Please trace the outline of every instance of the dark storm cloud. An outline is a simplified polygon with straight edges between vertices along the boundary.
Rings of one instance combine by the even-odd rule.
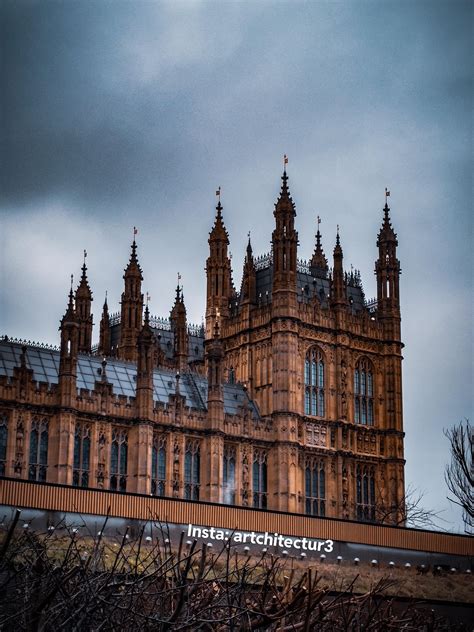
[[[442,469],[448,453],[441,429],[472,413],[472,122],[472,2],[331,2],[4,2],[2,6],[2,212],[0,290],[1,333],[56,342],[58,321],[64,310],[70,272],[79,273],[84,247],[88,252],[89,277],[93,288],[96,329],[106,288],[111,309],[117,309],[133,224],[139,227],[139,254],[153,313],[169,314],[178,270],[182,273],[189,320],[199,322],[204,311],[207,236],[213,220],[216,186],[222,185],[225,222],[230,235],[236,286],[239,286],[247,230],[251,229],[255,253],[268,252],[283,152],[289,155],[290,188],[296,203],[301,258],[311,257],[317,216],[321,214],[324,249],[331,259],[337,223],[341,228],[345,267],[360,267],[367,297],[376,294],[373,272],[384,187],[392,188],[392,219],[400,241],[402,314],[405,346],[404,381],[407,478],[428,491],[427,504],[444,507]]]

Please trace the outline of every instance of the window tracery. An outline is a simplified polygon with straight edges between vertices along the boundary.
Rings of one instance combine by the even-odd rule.
[[[305,359],[304,377],[305,389],[305,414],[307,415],[323,417],[325,414],[325,368],[324,357],[321,351],[317,347],[313,347],[307,353]]]
[[[374,415],[374,371],[372,365],[367,359],[363,358],[356,365],[354,373],[354,419],[355,423],[366,425],[373,426],[375,422]]]

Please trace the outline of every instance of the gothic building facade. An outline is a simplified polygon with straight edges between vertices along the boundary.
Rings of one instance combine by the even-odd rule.
[[[399,523],[403,516],[404,473],[399,282],[398,244],[386,202],[377,241],[378,255],[375,265],[378,298],[366,302],[358,272],[344,272],[342,247],[338,233],[331,268],[323,251],[318,223],[314,253],[308,262],[299,261],[294,207],[285,170],[275,210],[270,254],[255,258],[248,240],[240,292],[235,289],[220,197],[209,241],[205,322],[202,327],[188,326],[182,289],[178,286],[169,319],[152,318],[142,292],[143,277],[134,240],[125,275],[120,314],[109,314],[107,300],[103,307],[98,345],[92,346],[92,295],[84,262],[81,279],[75,293],[71,287],[67,309],[60,323],[59,349],[8,339],[0,340],[0,476],[41,482],[229,504],[320,516]]]

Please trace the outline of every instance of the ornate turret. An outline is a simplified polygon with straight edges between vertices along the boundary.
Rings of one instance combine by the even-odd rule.
[[[294,203],[290,195],[288,187],[288,177],[285,169],[282,176],[282,185],[280,195],[276,204],[274,212],[275,222],[275,228],[272,234],[273,266],[273,294],[282,291],[296,292],[297,255],[298,235],[294,227],[294,219],[296,215]]]
[[[218,318],[224,319],[229,315],[229,301],[233,293],[233,289],[231,273],[231,265],[228,253],[229,238],[223,222],[222,211],[223,208],[220,201],[220,189],[218,190],[219,199],[216,209],[216,218],[208,240],[210,252],[206,263],[207,283],[207,294],[206,315],[207,337],[211,337],[214,324]]]
[[[73,278],[71,274],[71,286],[67,308],[60,324],[60,354],[59,377],[59,389],[61,404],[65,406],[71,406],[76,392],[77,364],[79,333],[79,323],[74,306],[74,297],[72,288]]]
[[[384,209],[384,215],[382,225],[378,235],[377,246],[379,250],[379,256],[375,264],[375,271],[377,278],[377,299],[378,313],[379,317],[392,316],[399,316],[400,311],[399,290],[399,276],[401,272],[400,263],[396,256],[396,250],[398,245],[397,236],[393,229],[390,219],[390,209],[386,201]]]
[[[250,232],[246,252],[244,263],[242,282],[240,296],[241,303],[247,303],[254,304],[256,301],[256,272],[250,238]]]
[[[137,247],[136,243],[135,236],[131,247],[132,251],[128,265],[123,276],[125,283],[124,291],[121,300],[120,340],[118,348],[118,358],[126,360],[137,360],[137,338],[142,326],[143,300],[143,295],[141,292],[141,283],[143,280],[142,271],[138,262],[136,251]],[[136,228],[133,233],[136,234]]]
[[[333,253],[333,272],[331,288],[331,305],[334,307],[343,307],[347,305],[346,288],[343,267],[343,252],[340,244],[339,227],[337,228],[336,244]]]
[[[111,352],[111,342],[110,323],[108,307],[107,298],[107,292],[106,294],[100,324],[100,331],[99,344],[98,351],[99,355],[106,356],[110,356]]]
[[[150,318],[148,304],[145,309],[144,324],[138,336],[137,345],[138,352],[137,363],[137,377],[136,390],[137,414],[139,419],[151,419],[153,414],[153,384],[154,350],[155,340],[153,331],[150,325]]]
[[[321,242],[321,235],[319,227],[320,223],[320,219],[318,215],[318,223],[317,232],[315,237],[316,241],[315,249],[312,257],[310,261],[310,269],[312,276],[320,278],[327,278],[328,270],[328,264],[327,259],[324,253]]]
[[[176,290],[176,295],[175,302],[170,314],[171,329],[174,335],[174,356],[177,369],[181,372],[185,371],[188,366],[188,338],[186,312],[183,293],[178,283]]]
[[[91,313],[92,293],[88,283],[87,275],[86,258],[87,254],[84,249],[84,260],[82,268],[82,274],[80,282],[75,293],[75,302],[76,310],[79,326],[79,337],[78,346],[79,352],[90,353],[92,344],[92,338],[93,318]]]

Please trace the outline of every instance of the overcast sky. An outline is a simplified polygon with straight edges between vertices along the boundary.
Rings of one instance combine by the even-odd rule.
[[[0,334],[58,344],[58,323],[65,310],[71,272],[78,280],[84,248],[87,252],[88,275],[94,295],[95,340],[106,289],[111,311],[117,311],[134,225],[138,227],[138,251],[153,314],[169,316],[179,270],[190,321],[200,323],[205,309],[205,264],[208,234],[215,214],[215,189],[221,185],[225,224],[229,230],[236,287],[240,287],[243,254],[249,229],[256,254],[268,251],[284,153],[289,155],[290,189],[296,204],[301,258],[311,257],[318,213],[326,254],[331,256],[339,223],[346,269],[360,268],[367,298],[375,295],[376,236],[381,222],[385,186],[391,190],[392,221],[399,238],[404,363],[404,413],[406,436],[406,480],[425,493],[425,506],[442,511],[446,528],[459,528],[460,512],[447,502],[442,472],[450,454],[442,429],[472,415],[472,69],[472,3],[468,1],[262,2],[123,2],[119,1],[31,2],[3,0],[1,10],[2,99],[1,138]]]

